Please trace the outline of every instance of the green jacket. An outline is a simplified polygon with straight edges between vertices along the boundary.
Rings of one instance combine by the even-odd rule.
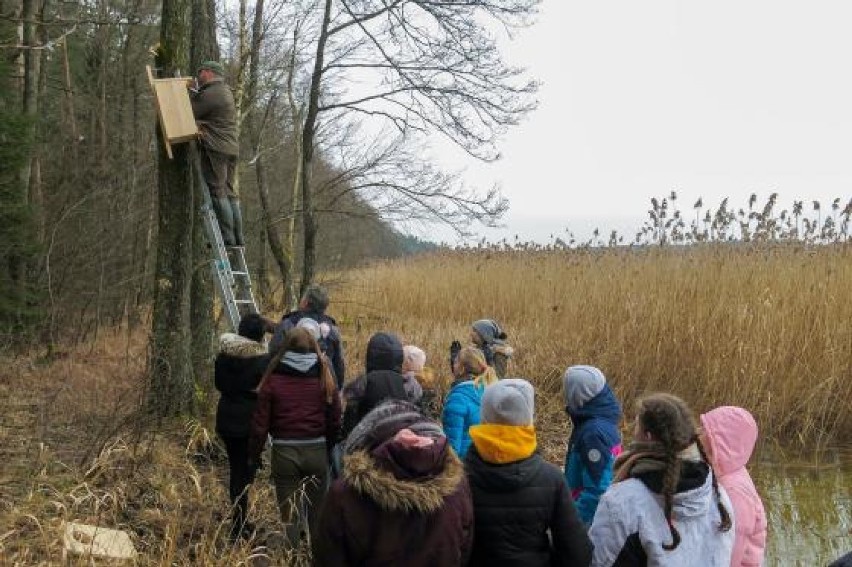
[[[224,83],[224,79],[218,78],[207,83],[191,96],[191,102],[194,116],[199,127],[201,140],[204,147],[210,150],[227,155],[235,156],[239,155],[239,146],[237,138],[236,113],[233,95],[229,87]]]

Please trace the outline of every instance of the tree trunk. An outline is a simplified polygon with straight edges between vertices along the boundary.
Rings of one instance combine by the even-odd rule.
[[[38,46],[38,27],[36,23],[40,11],[39,7],[41,3],[37,0],[23,0],[22,22],[22,42],[25,47],[23,55],[23,87],[22,106],[23,114],[31,119],[29,123],[31,139],[33,140],[33,154],[23,167],[20,176],[22,182],[27,189],[27,198],[29,202],[32,188],[32,176],[31,172],[36,150],[38,143],[33,139],[36,128],[38,112],[38,97],[41,59],[43,50],[34,48]]]
[[[209,393],[212,389],[212,356],[214,329],[213,313],[215,292],[210,268],[212,257],[212,251],[207,241],[200,215],[200,207],[204,197],[202,191],[208,190],[201,179],[197,179],[198,170],[193,167],[193,193],[194,197],[193,210],[193,251],[194,249],[191,295],[191,307],[190,322],[192,333],[192,364],[196,383],[202,386],[203,390]],[[215,2],[211,0],[193,2],[192,17],[192,38],[190,67],[194,70],[205,60],[218,60],[220,56],[216,35],[215,18]],[[198,153],[194,150],[191,155],[194,164],[198,159]]]
[[[263,166],[263,158],[259,156],[256,159],[255,167],[259,198],[261,206],[263,222],[266,229],[266,239],[268,240],[271,252],[278,268],[285,294],[289,282],[291,270],[291,265],[283,249],[280,238],[275,228],[272,217],[270,213],[269,198],[264,167]],[[289,307],[288,303],[285,307]]]
[[[300,296],[306,289],[312,283],[315,273],[316,249],[316,234],[317,230],[312,201],[312,184],[314,138],[319,102],[325,47],[327,42],[332,0],[326,0],[320,34],[318,39],[314,70],[312,75],[308,106],[302,137],[302,162],[301,181],[304,237],[304,247],[302,277],[300,284]]]
[[[169,160],[162,145],[158,143],[159,153],[158,200],[158,229],[155,287],[149,369],[151,381],[149,396],[149,407],[156,416],[170,416],[193,411],[195,407],[195,393],[191,363],[190,292],[192,277],[192,232],[194,213],[192,194],[192,172],[187,144],[178,144],[173,147],[174,159]],[[187,68],[189,49],[189,0],[163,0],[159,49],[155,64],[165,76],[173,76],[178,70]]]

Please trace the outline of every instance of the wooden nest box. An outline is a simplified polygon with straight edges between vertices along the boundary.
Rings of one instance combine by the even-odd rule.
[[[190,141],[196,139],[198,135],[198,129],[194,117],[187,90],[187,78],[154,78],[151,66],[146,66],[147,75],[153,92],[166,151],[169,158],[173,157],[171,145]]]

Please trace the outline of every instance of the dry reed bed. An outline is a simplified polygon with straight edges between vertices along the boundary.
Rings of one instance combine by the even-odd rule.
[[[629,413],[634,399],[643,392],[665,390],[685,397],[699,412],[720,404],[739,404],[753,410],[765,434],[785,443],[823,443],[844,440],[852,430],[852,323],[852,246],[840,245],[808,248],[794,245],[708,245],[685,248],[598,249],[552,252],[465,251],[436,254],[377,265],[348,274],[348,283],[336,291],[334,310],[347,329],[348,355],[361,361],[368,335],[379,328],[398,331],[406,341],[423,346],[432,357],[431,364],[445,374],[447,348],[452,338],[466,340],[469,322],[482,317],[496,317],[507,330],[517,353],[512,373],[529,378],[539,387],[540,423],[555,432],[567,432],[561,412],[560,376],[568,364],[589,363],[603,368]],[[552,448],[555,457],[563,448]]]
[[[343,326],[352,376],[358,372],[370,334],[386,328],[427,349],[446,384],[447,346],[453,338],[465,339],[469,322],[485,315],[497,318],[506,326],[517,352],[515,371],[538,385],[539,441],[547,457],[557,463],[562,457],[569,429],[561,408],[559,378],[566,365],[587,362],[604,368],[627,407],[643,391],[668,390],[685,396],[699,411],[723,402],[741,404],[754,410],[765,432],[785,443],[842,441],[852,428],[849,407],[852,354],[851,247],[798,248],[788,246],[766,248],[724,247],[546,252],[461,252],[430,255],[338,275],[346,281],[334,289],[333,311]],[[14,565],[47,565],[61,562],[60,524],[67,519],[129,530],[141,554],[138,566],[288,564],[291,559],[258,547],[266,537],[232,548],[223,539],[227,516],[223,455],[211,438],[209,415],[196,422],[147,423],[134,413],[144,389],[145,334],[127,332],[102,335],[96,343],[71,349],[49,365],[23,358],[0,365],[0,405],[22,403],[11,415],[33,421],[0,428],[4,464],[0,480],[0,563]],[[253,486],[254,519],[268,530],[278,529],[275,501],[265,477]]]

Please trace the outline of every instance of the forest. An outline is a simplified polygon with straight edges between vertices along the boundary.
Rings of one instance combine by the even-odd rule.
[[[193,145],[177,146],[173,161],[164,156],[156,125],[156,110],[144,67],[151,65],[157,77],[193,76],[202,60],[221,60],[236,103],[240,150],[236,184],[245,216],[248,260],[262,307],[275,310],[292,305],[300,290],[324,271],[353,267],[371,258],[398,256],[424,246],[409,231],[437,221],[460,234],[497,222],[508,205],[496,188],[467,188],[457,173],[437,167],[423,150],[430,136],[439,136],[482,160],[497,159],[497,137],[535,107],[536,82],[502,60],[494,31],[529,26],[536,11],[536,1],[440,3],[416,1],[298,1],[132,0],[1,0],[0,5],[0,255],[0,346],[10,349],[40,345],[50,357],[58,345],[96,340],[106,327],[151,327],[151,377],[163,377],[162,391],[183,390],[177,407],[161,408],[163,414],[181,412],[191,405],[191,381],[207,370],[213,341],[214,293],[209,270],[210,253],[197,215],[201,198],[192,179]]]

